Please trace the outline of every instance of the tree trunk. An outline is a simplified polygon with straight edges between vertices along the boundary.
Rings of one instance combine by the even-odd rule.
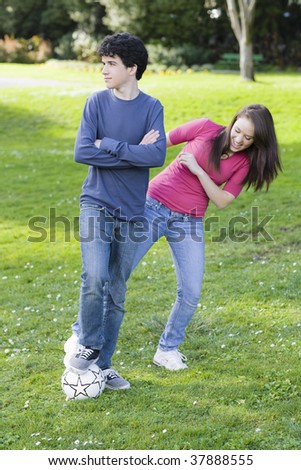
[[[254,76],[253,61],[253,50],[252,43],[248,43],[243,39],[239,42],[240,56],[240,74],[242,79],[245,80],[250,80],[254,81],[255,80]]]
[[[227,4],[227,12],[230,20],[231,26],[239,44],[240,56],[240,73],[243,80],[250,80],[254,81],[253,59],[252,30],[256,1],[257,0],[226,0]]]

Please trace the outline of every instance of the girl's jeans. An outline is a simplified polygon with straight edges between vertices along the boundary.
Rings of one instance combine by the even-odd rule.
[[[100,356],[97,362],[100,368],[108,368],[111,364],[111,358],[115,349],[119,331],[124,315],[124,305],[126,290],[126,282],[132,270],[133,260],[137,245],[134,235],[134,223],[121,220],[107,213],[105,208],[85,203],[80,206],[80,233],[82,260],[82,279],[78,320],[73,326],[73,331],[79,335],[79,343],[100,350]]]
[[[169,244],[173,258],[177,277],[177,296],[163,333],[160,338],[159,345],[160,349],[167,351],[177,349],[180,344],[184,339],[185,335],[185,329],[192,317],[197,307],[201,292],[202,283],[204,268],[204,245],[203,222],[202,218],[196,218],[170,210],[160,202],[148,196],[147,198],[144,215],[145,223],[145,240],[138,244],[136,253],[134,259],[134,268],[144,255],[150,248],[160,237],[165,236]]]

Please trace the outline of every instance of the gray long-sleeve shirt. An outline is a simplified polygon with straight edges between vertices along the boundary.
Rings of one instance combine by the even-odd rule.
[[[163,118],[163,107],[158,100],[140,91],[138,96],[130,101],[118,99],[111,90],[103,90],[95,93],[89,97],[85,105],[75,144],[74,157],[76,162],[89,165],[88,175],[84,182],[81,197],[81,202],[89,202],[106,207],[109,213],[128,220],[132,219],[143,214],[145,199],[149,177],[149,168],[164,165],[166,150],[166,142]],[[138,145],[144,135],[152,129],[160,131],[160,137],[154,144]],[[101,144],[98,149],[94,143],[96,139],[101,139]]]

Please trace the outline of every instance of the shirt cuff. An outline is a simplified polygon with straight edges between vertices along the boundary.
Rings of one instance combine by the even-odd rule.
[[[104,137],[102,140],[99,148],[103,151],[111,155],[117,156],[118,155],[117,150],[118,145],[118,141],[115,140],[110,138]]]

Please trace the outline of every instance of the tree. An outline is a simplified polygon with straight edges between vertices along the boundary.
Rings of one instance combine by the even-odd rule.
[[[199,34],[201,27],[200,4],[200,0],[190,0],[188,9],[186,0],[123,0],[99,0],[101,4],[105,6],[106,10],[106,15],[103,22],[113,31],[128,31],[139,36],[147,43],[159,43],[169,47],[179,45],[186,43],[198,43]]]
[[[233,31],[239,44],[240,58],[240,72],[242,79],[254,81],[253,56],[253,48],[252,37],[256,0],[227,0],[227,11]]]

